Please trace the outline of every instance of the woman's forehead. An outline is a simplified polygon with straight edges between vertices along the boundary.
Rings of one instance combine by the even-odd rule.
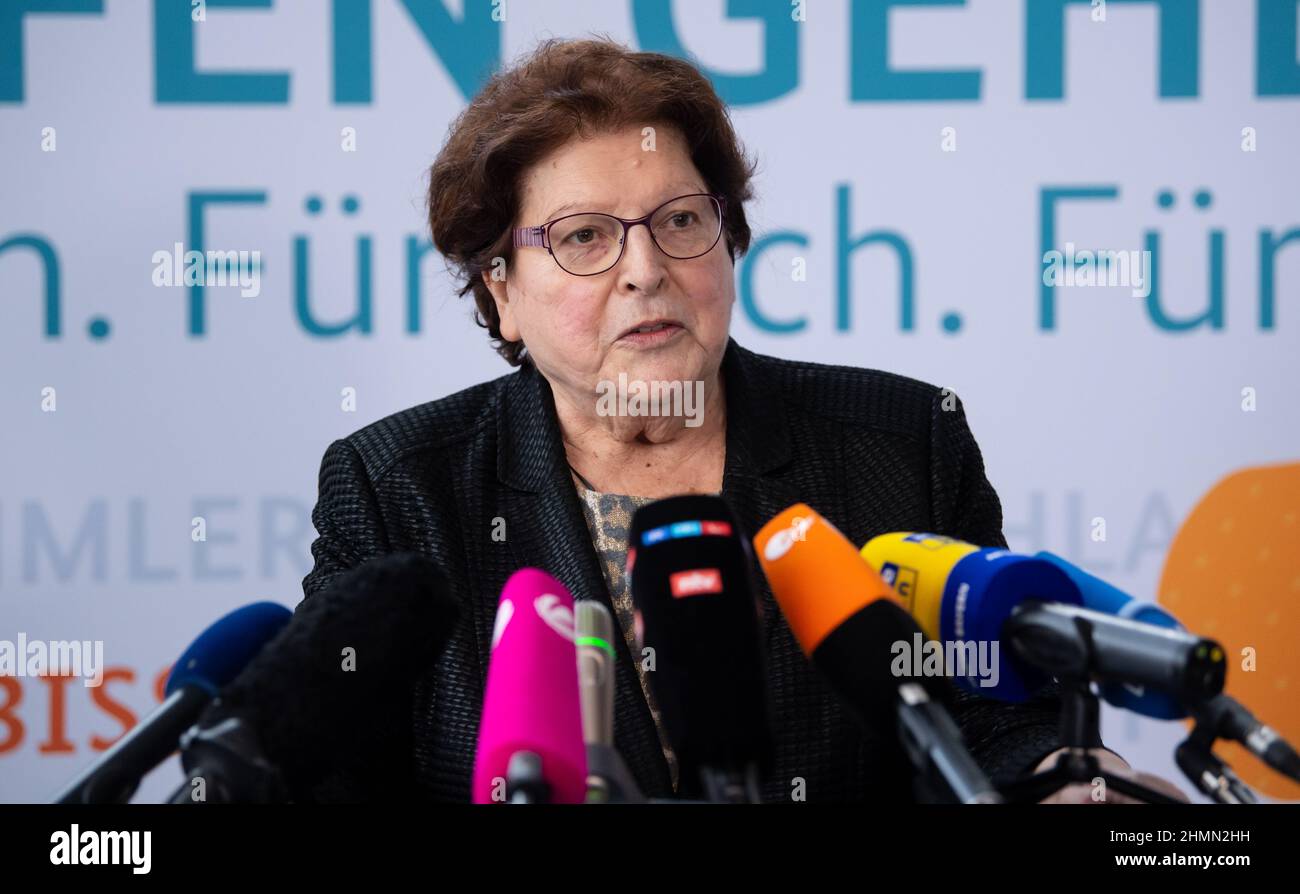
[[[662,140],[662,130],[656,137],[652,149],[646,149],[639,130],[632,130],[571,141],[534,165],[525,175],[521,210],[527,215],[545,220],[576,211],[600,211],[617,214],[619,210],[657,199],[660,203],[680,194],[704,190],[704,184],[681,140]]]

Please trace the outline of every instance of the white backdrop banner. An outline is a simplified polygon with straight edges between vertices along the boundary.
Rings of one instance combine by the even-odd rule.
[[[1300,665],[1285,641],[1300,629],[1300,534],[1296,462],[1300,462],[1300,71],[1297,0],[565,0],[3,0],[0,20],[0,640],[98,642],[102,686],[48,674],[0,676],[0,801],[44,800],[156,704],[167,667],[202,628],[228,610],[261,598],[296,605],[309,563],[317,469],[327,444],[375,419],[509,371],[452,288],[423,221],[424,178],[450,123],[488,75],[545,38],[607,34],[633,47],[690,56],[713,78],[760,169],[750,216],[755,244],[738,266],[733,334],[746,347],[779,356],[891,370],[954,389],[963,399],[1016,550],[1051,549],[1142,599],[1159,600],[1230,650],[1230,688],[1295,741],[1300,735]],[[1134,764],[1182,784],[1171,753],[1186,727],[1105,710],[1103,736]],[[225,252],[234,272],[225,286],[186,283],[186,251]],[[1180,552],[1170,548],[1217,482],[1244,470],[1240,484]],[[181,780],[174,764],[151,776],[138,797],[154,801]],[[1300,798],[1300,787],[1250,775],[1272,797]]]

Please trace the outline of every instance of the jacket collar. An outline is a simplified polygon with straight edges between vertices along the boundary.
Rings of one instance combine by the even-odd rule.
[[[729,339],[721,367],[727,410],[726,456],[724,482],[740,476],[768,474],[785,464],[791,456],[790,435],[782,396],[762,357],[739,346],[735,339]],[[528,363],[507,379],[501,411],[498,415],[498,477],[501,482],[524,492],[539,493],[554,485],[557,478],[568,479],[568,465],[550,385],[534,366]]]

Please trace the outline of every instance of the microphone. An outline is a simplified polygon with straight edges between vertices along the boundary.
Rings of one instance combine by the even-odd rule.
[[[1154,603],[1140,602],[1112,585],[1048,551],[1039,551],[1036,557],[1052,563],[1065,572],[1080,590],[1083,607],[1111,615],[1174,630],[1185,629],[1174,616]],[[1181,719],[1187,716],[1187,709],[1182,703],[1163,692],[1129,684],[1106,683],[1099,686],[1100,694],[1111,705],[1157,719],[1168,720]]]
[[[1065,603],[1080,604],[1081,596],[1062,571],[1045,562],[1009,561],[990,566],[983,558],[990,554],[1010,556],[1006,551],[982,550],[976,546],[944,536],[925,533],[893,533],[876,536],[861,549],[861,556],[894,588],[927,637],[962,658],[970,648],[984,645],[995,658],[988,671],[978,677],[969,673],[956,673],[958,687],[981,696],[1020,703],[1049,682],[1049,675],[1019,657],[1013,650],[1000,648],[1002,625],[1016,606],[1029,598],[1050,594]],[[967,661],[966,669],[977,667],[976,662]]]
[[[591,600],[582,600],[575,605],[575,630],[579,675],[580,699],[584,742],[589,745],[613,746],[614,661],[615,653],[613,644],[614,628],[612,616],[602,603]]]
[[[1176,746],[1175,761],[1186,776],[1200,791],[1217,802],[1225,804],[1256,804],[1258,800],[1254,793],[1235,773],[1228,765],[1216,756],[1208,745],[1202,746],[1194,736]]]
[[[127,803],[135,791],[142,777],[176,750],[180,735],[196,720],[218,691],[235,677],[290,619],[290,609],[276,603],[258,602],[230,612],[203,631],[176,661],[165,686],[164,701],[65,787],[54,799],[59,804]]]
[[[632,519],[627,563],[635,609],[635,633],[640,649],[651,649],[652,668],[649,677],[667,737],[679,761],[679,796],[735,803],[760,802],[759,781],[770,765],[772,749],[757,596],[751,572],[751,555],[729,506],[717,496],[687,495],[660,500],[638,508]]]
[[[938,639],[945,643],[1006,639],[1012,644],[1011,655],[1001,655],[999,681],[982,694],[1010,701],[1022,701],[1046,681],[1047,675],[1091,679],[1101,683],[1125,684],[1155,688],[1186,704],[1201,701],[1222,691],[1227,659],[1220,644],[1179,631],[1111,616],[1082,607],[1083,596],[1068,575],[1052,562],[999,549],[981,549],[944,537],[922,533],[893,533],[879,536],[863,547],[862,555],[888,579],[900,581],[913,593],[914,610],[927,613],[931,624],[938,605]],[[958,677],[962,687],[980,693],[976,680]]]
[[[1194,707],[1193,712],[1199,722],[1208,726],[1215,736],[1237,742],[1268,766],[1300,783],[1300,754],[1273,729],[1260,721],[1246,708],[1226,693],[1220,693],[1203,704]]]
[[[473,794],[474,803],[584,803],[587,790],[587,769],[578,679],[578,656],[575,644],[574,598],[562,583],[539,569],[525,568],[513,573],[503,588],[496,617],[474,769]]]
[[[793,505],[769,521],[754,539],[755,548],[776,599],[802,649],[866,729],[883,728],[897,733],[897,740],[921,775],[920,788],[932,798],[941,799],[943,791],[960,803],[998,803],[1001,798],[963,745],[961,734],[945,707],[952,693],[942,677],[909,674],[908,664],[893,657],[914,642],[919,648],[922,632],[888,584],[865,562],[851,542],[829,522],[805,504]]]
[[[1220,693],[1202,704],[1192,706],[1191,713],[1217,737],[1236,741],[1270,767],[1300,782],[1300,755],[1274,730],[1257,719],[1242,705],[1226,693]],[[1143,623],[1178,631],[1185,629],[1173,615],[1154,603],[1140,602],[1121,590],[1047,551],[1039,551],[1036,556],[1061,568],[1079,588],[1086,608]],[[1106,683],[1100,686],[1101,695],[1112,705],[1158,719],[1172,720],[1185,718],[1190,711],[1183,703],[1161,691],[1125,684]],[[1232,790],[1236,800],[1246,800],[1245,788],[1221,762],[1211,756],[1205,759],[1211,763],[1199,763],[1185,748],[1181,762],[1190,762],[1193,766],[1183,768],[1197,782],[1207,777],[1216,781],[1206,793]]]
[[[1023,658],[1058,677],[1090,678],[1100,683],[1124,683],[1161,690],[1186,704],[1197,704],[1222,692],[1226,675],[1226,654],[1217,642],[1176,631],[1113,617],[1076,606],[1030,600],[1015,608],[1002,631]]]
[[[450,586],[435,563],[412,552],[379,556],[340,575],[324,590],[299,604],[290,622],[229,686],[185,735],[183,761],[190,779],[173,794],[172,803],[296,801],[317,800],[317,786],[327,786],[323,799],[356,801],[405,798],[414,786],[411,721],[415,682],[442,654],[459,614]]]
[[[601,603],[589,599],[576,602],[575,610],[575,640],[578,658],[578,675],[582,723],[588,769],[586,803],[643,803],[644,799],[623,759],[614,747],[615,625],[609,610]]]

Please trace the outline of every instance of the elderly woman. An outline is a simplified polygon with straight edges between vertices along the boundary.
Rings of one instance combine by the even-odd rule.
[[[543,567],[581,598],[605,603],[618,621],[615,743],[647,796],[671,797],[680,782],[634,642],[631,600],[624,565],[629,517],[644,502],[683,493],[722,494],[750,536],[777,512],[799,500],[811,504],[858,544],[889,530],[928,530],[984,545],[1004,546],[1000,507],[960,405],[933,386],[885,372],[780,360],[748,352],[728,336],[735,296],[734,263],[751,242],[745,211],[753,169],[709,80],[686,61],[595,40],[544,43],[526,61],[493,77],[456,121],[431,171],[427,207],[433,243],[457,272],[498,352],[515,372],[389,417],[329,446],[320,473],[313,569],[303,582],[308,598],[347,568],[389,551],[416,551],[437,560],[453,582],[463,610],[451,644],[416,690],[409,766],[417,793],[437,800],[468,801],[495,610],[504,581],[521,566]],[[885,742],[858,727],[807,663],[764,582],[761,589],[775,760],[762,788],[765,800],[788,800],[800,789],[809,801],[909,797],[907,781],[882,773]],[[964,699],[957,714],[972,754],[990,775],[1028,772],[1057,749],[1058,700],[1050,696],[1016,706]],[[702,399],[691,415],[618,415],[602,397],[619,382],[680,382]]]

